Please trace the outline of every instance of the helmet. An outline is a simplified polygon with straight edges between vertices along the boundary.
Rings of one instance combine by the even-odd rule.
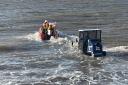
[[[45,23],[49,21],[47,20],[44,21]]]

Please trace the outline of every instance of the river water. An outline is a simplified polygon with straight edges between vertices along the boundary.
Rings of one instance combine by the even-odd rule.
[[[0,85],[128,85],[128,8],[128,0],[0,0]],[[91,29],[93,28],[98,28],[102,30],[102,38],[103,42],[104,50],[107,51],[107,56],[102,58],[94,58],[84,55],[79,52],[77,43],[74,44],[74,46],[71,46],[71,39],[78,37],[78,31],[76,30],[83,29]],[[55,39],[53,38],[49,41],[41,41],[38,39],[37,32],[38,28],[45,19],[46,19],[52,22],[57,22],[57,29],[66,35],[66,37]]]

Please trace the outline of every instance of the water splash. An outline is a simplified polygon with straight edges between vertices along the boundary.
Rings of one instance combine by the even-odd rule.
[[[76,42],[76,39],[78,39],[78,37],[74,35],[68,35],[62,32],[58,31],[59,35],[60,36],[56,39],[52,36],[50,40],[46,41],[48,43],[43,43],[45,44],[52,45],[50,46],[57,47],[55,46],[59,47],[58,50],[59,52],[63,52],[61,54],[67,53],[68,51],[68,53],[71,52],[71,53],[75,51],[73,50],[78,50],[78,42]],[[45,42],[41,40],[39,36],[39,32],[34,32],[36,33],[31,33],[27,35],[19,37],[22,38],[23,38],[28,40],[42,42],[42,43]],[[64,50],[65,48],[65,52]]]
[[[36,33],[31,33],[23,37],[24,38],[28,39],[29,40],[37,41],[41,42],[41,40],[39,36],[39,32],[34,32]]]
[[[128,46],[117,46],[117,47],[105,48],[106,51],[111,52],[128,52]]]

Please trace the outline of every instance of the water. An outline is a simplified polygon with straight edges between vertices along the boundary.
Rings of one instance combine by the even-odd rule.
[[[128,13],[128,0],[0,0],[0,85],[104,85],[128,85],[128,58],[127,60],[128,54]],[[102,29],[102,36],[104,48],[107,52],[107,56],[103,58],[94,58],[86,56],[80,53],[77,47],[77,43],[76,42],[72,48],[71,44],[71,40],[78,36],[77,30],[85,28],[97,28]],[[63,37],[56,40],[53,38],[49,41],[40,41],[37,35],[37,30],[40,25],[46,18],[50,21],[56,21],[58,30],[66,35],[66,37]]]

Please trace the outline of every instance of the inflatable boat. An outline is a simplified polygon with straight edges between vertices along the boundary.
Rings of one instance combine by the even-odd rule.
[[[49,30],[46,32],[40,32],[39,30],[39,37],[42,41],[46,40],[50,40],[51,36],[52,36],[56,39],[57,39],[59,34],[58,33],[57,31],[53,31]]]

